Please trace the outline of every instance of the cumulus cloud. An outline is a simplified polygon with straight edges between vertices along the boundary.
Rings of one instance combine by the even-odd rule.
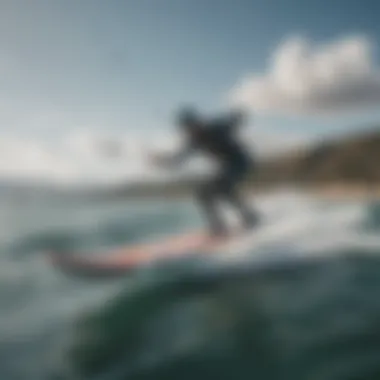
[[[230,99],[234,105],[248,107],[258,112],[269,113],[302,115],[307,114],[327,114],[359,109],[380,104],[380,68],[376,64],[373,58],[373,45],[369,39],[364,36],[353,36],[334,41],[328,44],[317,45],[303,38],[297,37],[289,38],[276,49],[272,57],[269,68],[266,73],[250,75],[244,78],[231,90]]]
[[[143,178],[148,174],[141,162],[131,150],[124,154],[111,159],[99,149],[99,136],[82,133],[74,133],[59,141],[51,141],[40,139],[23,138],[12,136],[0,135],[0,181],[9,180],[15,180],[41,182],[46,182],[65,185],[81,185],[106,183],[111,184],[126,180]],[[121,138],[114,141],[124,148],[124,142]]]
[[[208,176],[215,166],[201,155],[177,170],[159,170],[151,165],[146,159],[146,153],[158,151],[173,153],[181,147],[180,139],[170,135],[159,135],[142,138],[138,136],[99,133],[83,130],[67,134],[63,139],[53,140],[38,138],[24,138],[16,136],[0,134],[0,182],[17,180],[22,182],[45,183],[66,186],[111,186],[122,183],[127,183],[178,180],[195,176]],[[268,131],[252,130],[248,128],[243,136],[245,143],[260,155],[272,154],[305,143],[301,136],[271,133]],[[103,152],[104,141],[107,145],[116,143],[123,153],[112,157]]]

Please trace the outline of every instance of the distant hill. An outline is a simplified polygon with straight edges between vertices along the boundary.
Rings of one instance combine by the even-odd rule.
[[[298,186],[320,186],[337,184],[341,186],[357,185],[362,186],[380,186],[380,132],[367,132],[362,134],[334,140],[328,140],[291,151],[260,161],[247,183],[248,188],[273,188],[284,185]],[[116,188],[106,190],[102,195],[109,196],[135,196],[139,197],[154,196],[173,196],[189,193],[196,183],[195,179],[173,183],[146,183],[122,185]]]
[[[287,153],[260,163],[258,172],[252,177],[253,182],[267,184],[289,183],[294,184],[307,184],[342,183],[349,184],[380,185],[380,132],[371,132],[366,134],[351,136],[346,139],[325,141],[314,146]]]

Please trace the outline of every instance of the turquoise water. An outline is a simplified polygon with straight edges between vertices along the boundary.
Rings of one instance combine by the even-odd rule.
[[[97,201],[35,196],[21,199],[9,195],[0,200],[1,247],[0,284],[0,378],[5,379],[131,379],[245,379],[380,379],[380,301],[378,296],[380,288],[380,237],[380,205],[375,202],[328,202],[289,192],[283,192],[258,198],[256,204],[262,214],[263,226],[257,232],[256,240],[243,244],[227,255],[164,263],[140,270],[128,276],[112,279],[80,278],[61,273],[46,260],[47,250],[97,252],[119,245],[188,230],[202,224],[197,210],[190,201]]]

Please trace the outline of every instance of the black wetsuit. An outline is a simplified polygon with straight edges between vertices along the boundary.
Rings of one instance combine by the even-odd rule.
[[[177,158],[181,160],[191,153],[196,150],[200,151],[208,155],[219,164],[220,168],[217,174],[206,181],[200,186],[197,192],[197,197],[208,219],[211,228],[214,233],[224,233],[226,228],[218,212],[216,202],[219,200],[227,201],[239,211],[243,219],[245,224],[250,226],[256,222],[256,216],[243,201],[238,192],[237,186],[244,180],[253,168],[253,159],[238,140],[236,134],[236,130],[238,126],[228,120],[208,122],[195,137],[192,137],[185,148]]]

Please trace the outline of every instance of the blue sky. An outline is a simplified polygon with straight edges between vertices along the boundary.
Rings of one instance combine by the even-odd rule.
[[[312,40],[313,45],[325,44],[353,35],[364,35],[377,48],[380,36],[378,19],[380,4],[375,0],[370,1],[334,0],[327,2],[312,0],[291,1],[206,0],[3,0],[0,4],[0,113],[1,131],[27,135],[57,136],[76,129],[105,130],[148,134],[171,128],[171,115],[180,104],[195,104],[206,113],[223,109],[229,92],[245,75],[266,72],[271,57],[276,48],[294,35]],[[371,109],[360,110],[348,116],[343,113],[331,119],[313,115],[296,114],[291,116],[268,112],[263,114],[252,107],[258,128],[274,131],[317,134],[340,130],[380,120],[379,113]],[[376,70],[379,56],[375,48],[372,64]]]

